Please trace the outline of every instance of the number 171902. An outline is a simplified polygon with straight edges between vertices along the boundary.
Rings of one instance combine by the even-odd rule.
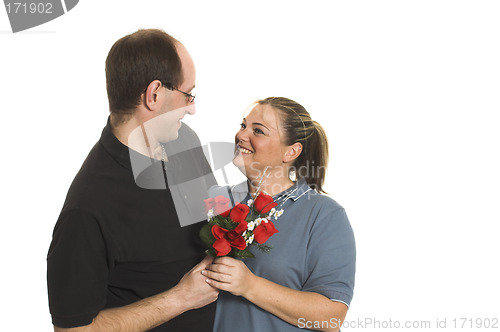
[[[18,3],[14,2],[12,3],[8,2],[6,6],[8,14],[52,14],[52,3],[41,3],[43,2],[37,3]]]
[[[459,329],[468,328],[478,328],[476,329],[484,328],[489,329],[487,328],[499,329],[499,324],[498,326],[499,320],[496,318],[475,318],[477,319],[469,318],[460,318],[458,319],[456,318],[452,320],[454,325],[454,328],[461,328]]]

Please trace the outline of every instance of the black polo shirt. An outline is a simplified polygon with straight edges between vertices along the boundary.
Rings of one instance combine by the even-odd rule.
[[[180,127],[178,139],[170,144],[170,148],[199,146],[194,149],[190,148],[169,159],[167,166],[170,176],[163,172],[160,177],[151,177],[151,173],[158,174],[155,167],[143,171],[145,181],[140,181],[141,175],[134,176],[131,165],[129,149],[114,136],[108,121],[100,139],[91,151],[71,185],[61,213],[54,229],[53,238],[48,254],[48,280],[49,302],[53,325],[61,327],[76,327],[90,324],[100,311],[107,308],[123,306],[165,291],[176,285],[183,275],[204,258],[204,248],[199,239],[200,223],[181,227],[179,221],[168,184],[167,178],[172,182],[177,168],[188,167],[202,176],[210,172],[210,168],[203,154],[196,134],[185,123]],[[152,330],[154,331],[212,331],[215,303],[199,309],[189,311]],[[199,192],[205,193],[216,181],[211,174],[197,183]],[[161,182],[156,190],[138,183]],[[203,194],[197,198],[201,207]],[[162,165],[158,161],[155,166]]]

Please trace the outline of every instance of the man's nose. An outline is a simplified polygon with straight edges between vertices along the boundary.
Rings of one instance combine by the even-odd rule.
[[[187,106],[186,107],[186,113],[192,115],[194,115],[196,112],[194,101],[193,103]]]

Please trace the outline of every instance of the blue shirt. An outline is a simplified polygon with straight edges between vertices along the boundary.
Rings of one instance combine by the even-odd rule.
[[[334,301],[341,302],[349,306],[353,295],[355,268],[355,245],[353,232],[344,209],[330,197],[319,194],[301,180],[292,187],[273,197],[278,204],[277,210],[283,209],[283,214],[277,219],[271,218],[279,232],[273,235],[265,244],[273,247],[268,255],[252,248],[252,253],[257,257],[244,260],[249,269],[256,275],[276,283],[293,289],[321,294]],[[217,304],[214,331],[220,332],[229,331],[304,331],[304,329],[292,325],[260,308],[242,297],[233,295],[228,292],[221,291]],[[247,182],[231,187],[231,192],[235,200],[246,204],[249,198]],[[227,187],[214,186],[210,190],[210,194],[213,198],[218,195],[228,196]]]

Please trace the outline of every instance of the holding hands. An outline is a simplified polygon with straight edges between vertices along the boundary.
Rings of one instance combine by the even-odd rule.
[[[224,257],[219,257],[214,260],[212,264],[207,265],[205,270],[202,271],[202,274],[207,277],[206,282],[210,285],[220,290],[228,291],[234,295],[239,296],[247,297],[250,291],[257,280],[258,277],[253,274],[242,261],[226,256]]]
[[[183,301],[185,304],[189,304],[189,309],[194,309],[202,307],[217,300],[219,293],[218,289],[209,286],[205,283],[203,283],[203,278],[199,273],[213,262],[213,258],[207,255],[202,261],[185,274],[175,288],[177,290],[181,292]]]

